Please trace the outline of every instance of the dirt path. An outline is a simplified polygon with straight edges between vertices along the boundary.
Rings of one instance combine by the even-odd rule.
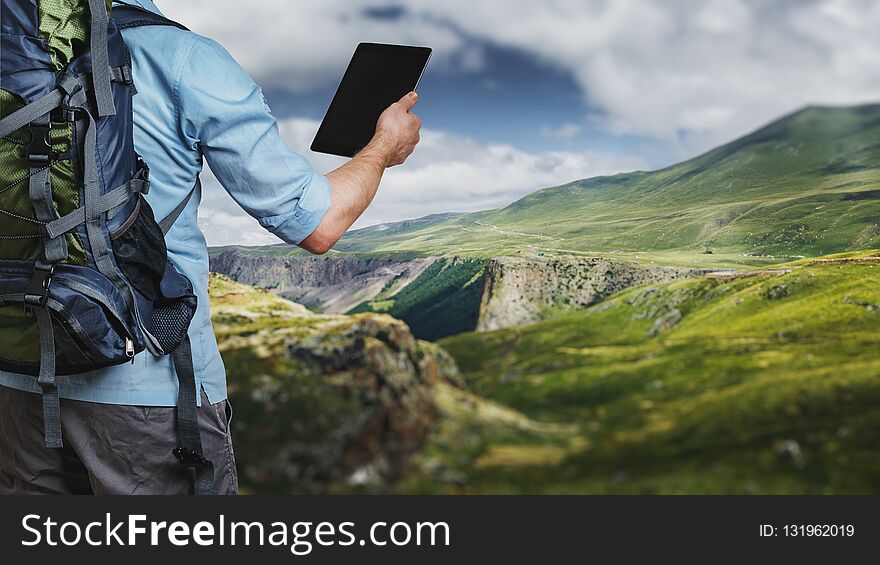
[[[541,234],[534,234],[530,233],[509,231],[500,229],[498,226],[484,223],[480,221],[474,221],[474,223],[483,227],[490,228],[491,231],[495,231],[504,235],[510,235],[520,237],[536,238],[539,239],[553,241],[566,241],[562,238],[557,238]]]

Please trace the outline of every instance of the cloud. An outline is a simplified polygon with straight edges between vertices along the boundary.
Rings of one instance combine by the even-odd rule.
[[[568,140],[577,136],[583,132],[583,127],[577,124],[571,123],[567,123],[555,128],[547,126],[542,128],[540,132],[542,137],[559,140]]]
[[[191,0],[173,3],[166,0],[161,7],[199,31],[220,40],[262,82],[301,91],[335,82],[355,43],[362,40],[432,44],[441,68],[475,73],[483,67],[479,45],[493,45],[519,50],[570,74],[579,84],[595,125],[611,133],[633,134],[671,140],[684,137],[695,149],[705,149],[807,103],[849,104],[880,99],[880,33],[880,2],[869,0],[811,0],[789,1],[749,0],[557,0],[549,3],[530,0],[479,1],[469,0],[335,0],[242,2],[238,0]]]
[[[302,93],[338,82],[356,44],[365,41],[406,44],[420,44],[429,39],[437,54],[435,62],[438,67],[469,71],[481,71],[483,61],[480,47],[466,41],[462,34],[443,23],[409,15],[394,2],[371,2],[360,0],[315,0],[292,3],[286,0],[266,0],[258,2],[243,2],[239,0],[189,0],[185,2],[160,0],[157,4],[166,15],[187,25],[194,31],[217,40],[265,87],[282,87],[293,92]]]
[[[540,2],[529,0],[322,0],[242,2],[238,0],[157,0],[164,12],[224,45],[264,87],[307,93],[336,84],[355,44],[361,41],[428,44],[435,48],[433,69],[442,73],[467,73],[490,89],[498,86],[485,75],[487,47],[515,50],[570,76],[580,89],[586,113],[583,120],[541,130],[543,137],[563,141],[577,135],[580,127],[649,140],[677,155],[693,154],[736,137],[806,103],[851,104],[880,100],[880,2],[869,0],[563,0]],[[417,155],[406,166],[389,172],[376,201],[358,225],[397,220],[440,211],[466,211],[504,204],[532,190],[570,180],[645,166],[639,159],[587,153],[521,151],[511,143],[484,144],[444,131],[426,131]],[[240,212],[215,181],[207,177],[202,221],[211,243],[263,243],[276,241]],[[280,124],[286,140],[326,172],[344,161],[307,152],[316,124],[295,118]]]
[[[481,210],[506,204],[532,191],[568,181],[645,167],[644,161],[636,157],[619,157],[588,153],[560,152],[529,153],[504,144],[484,145],[464,137],[441,131],[423,130],[422,140],[415,153],[405,165],[387,171],[375,201],[356,226],[362,226],[414,218],[437,212],[454,211],[463,212]],[[203,176],[204,197],[200,211],[200,223],[210,245],[244,244],[251,245],[278,243],[277,239],[263,230],[232,201],[213,176],[208,173]],[[305,155],[319,171],[326,173],[343,164],[345,159],[312,153],[308,149],[319,123],[304,119],[288,119],[279,124],[282,135],[291,149]]]

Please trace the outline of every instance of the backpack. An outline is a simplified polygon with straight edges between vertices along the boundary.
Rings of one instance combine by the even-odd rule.
[[[149,190],[149,168],[134,150],[132,100],[135,93],[130,55],[119,30],[146,25],[181,25],[134,6],[111,7],[111,0],[3,0],[0,18],[2,64],[0,74],[0,369],[34,376],[42,392],[46,447],[63,448],[57,378],[134,361],[134,356],[145,351],[157,356],[171,355],[180,382],[177,415],[180,443],[172,455],[193,474],[196,494],[209,494],[213,485],[213,466],[203,455],[197,419],[197,395],[188,330],[198,303],[191,284],[168,260],[165,236],[192,196],[195,187],[167,218],[157,221],[144,196]]]

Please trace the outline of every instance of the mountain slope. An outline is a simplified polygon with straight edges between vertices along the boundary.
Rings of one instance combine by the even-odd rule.
[[[381,229],[352,232],[337,246],[338,251],[359,252],[415,251],[430,254],[508,255],[518,252],[576,252],[591,251],[672,252],[697,255],[709,252],[731,255],[756,254],[816,256],[829,253],[880,246],[880,104],[851,108],[811,107],[784,118],[738,140],[683,163],[656,172],[636,172],[586,180],[535,192],[504,208],[414,223],[385,226]]]
[[[497,437],[439,432],[429,440],[422,463],[438,466],[438,459],[446,461],[446,474],[457,477],[458,485],[413,474],[401,490],[427,492],[807,493],[880,493],[880,411],[880,253],[872,252],[801,261],[777,271],[679,280],[627,290],[580,313],[514,329],[452,337],[439,343],[457,359],[469,392],[513,409],[536,421],[574,427],[579,431],[562,438],[533,432]],[[452,462],[443,459],[445,453],[470,453]]]
[[[410,471],[410,458],[423,451],[428,435],[453,435],[460,440],[479,434],[479,441],[503,441],[526,434],[552,442],[566,441],[576,430],[572,427],[538,423],[513,410],[461,390],[461,378],[455,362],[441,347],[414,339],[406,325],[385,315],[327,316],[313,314],[301,306],[267,292],[211,274],[212,319],[229,376],[229,392],[236,409],[233,425],[244,492],[258,494],[348,492],[385,492],[389,484]],[[436,467],[430,473],[451,480],[455,478]]]

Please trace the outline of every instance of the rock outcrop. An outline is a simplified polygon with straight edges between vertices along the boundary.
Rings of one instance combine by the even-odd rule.
[[[423,258],[405,259],[362,257],[351,255],[342,255],[329,257],[297,256],[255,256],[233,248],[212,256],[210,263],[211,271],[225,275],[238,282],[267,289],[284,297],[327,314],[342,314],[360,304],[373,298],[394,282],[397,290],[404,288],[418,277],[435,262],[437,258]]]
[[[315,493],[356,485],[378,488],[404,474],[410,457],[419,450],[439,416],[431,388],[438,382],[458,382],[456,362],[438,346],[414,339],[406,324],[384,315],[319,316],[266,291],[242,285],[220,275],[211,275],[212,316],[229,377],[231,401],[237,411],[232,430],[242,439],[236,443],[243,488],[262,492]]]
[[[473,311],[474,325],[455,331],[491,331],[539,321],[554,314],[582,309],[628,287],[704,274],[701,270],[654,266],[599,257],[542,256],[538,257],[504,257],[488,260],[482,273],[482,296],[474,298]],[[422,283],[430,276],[444,277],[455,271],[445,269],[434,275],[429,269],[440,260],[454,265],[457,259],[436,257],[403,259],[391,257],[369,257],[344,254],[328,257],[255,255],[238,249],[230,249],[211,257],[211,269],[239,282],[260,287],[326,314],[341,314],[380,297],[382,302],[393,299],[418,279]],[[421,310],[428,311],[439,297],[426,292]],[[415,319],[400,316],[417,327]]]
[[[534,259],[516,258],[496,258],[487,264],[485,272],[485,287],[481,304],[477,331],[491,331],[539,321],[546,318],[550,313],[583,309],[621,290],[634,286],[699,275],[703,271],[662,267],[656,267],[604,258],[547,257]]]

